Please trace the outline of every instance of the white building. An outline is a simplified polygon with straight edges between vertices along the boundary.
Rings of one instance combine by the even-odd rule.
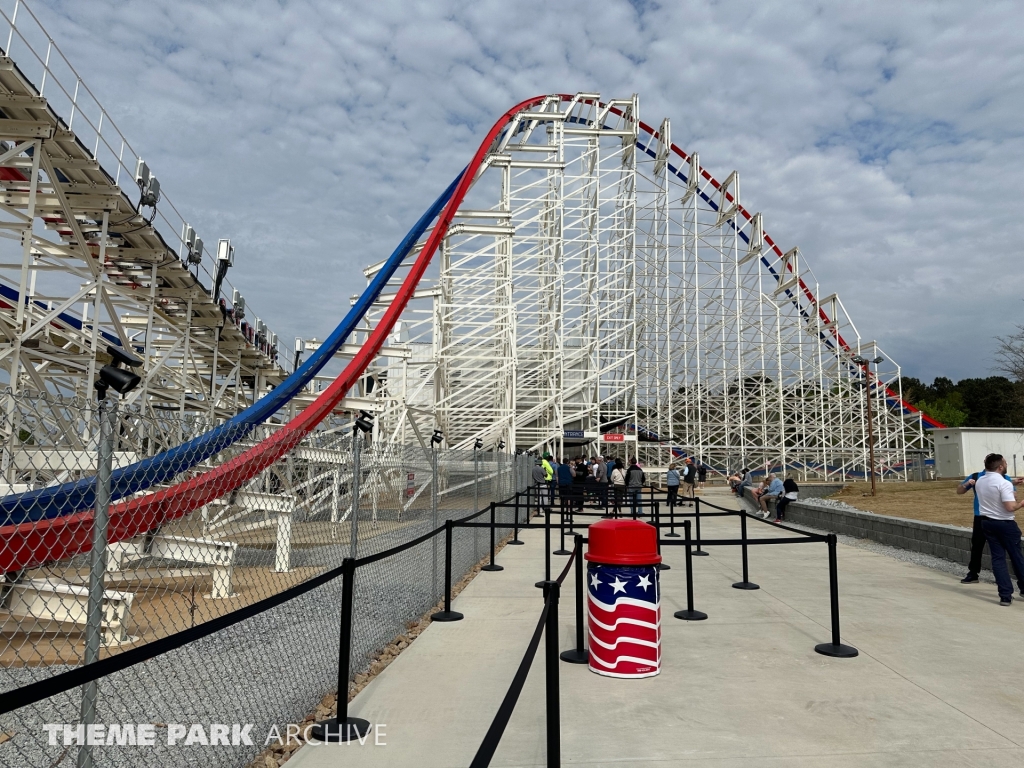
[[[1013,477],[1024,471],[1024,430],[1009,428],[961,428],[936,429],[932,433],[934,441],[937,475],[944,478],[962,478],[974,472],[984,470],[984,457],[990,453],[1000,453],[1006,458],[1009,472]]]

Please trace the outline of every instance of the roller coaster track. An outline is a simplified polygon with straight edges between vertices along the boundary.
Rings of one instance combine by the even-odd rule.
[[[190,513],[240,487],[287,453],[334,411],[380,351],[407,306],[471,186],[482,171],[489,152],[530,120],[523,115],[552,96],[540,96],[521,102],[501,116],[489,130],[464,171],[419,219],[337,328],[317,352],[273,392],[222,425],[175,448],[114,473],[112,499],[117,500],[140,493],[200,464],[235,443],[293,399],[343,344],[436,218],[405,279],[372,332],[337,378],[310,405],[266,439],[226,462],[172,486],[126,500],[111,507],[109,541],[121,541],[151,530]],[[0,499],[0,510],[7,522],[0,530],[4,547],[0,554],[0,572],[17,571],[87,551],[90,544],[95,478],[88,479]],[[801,277],[784,292],[804,317],[816,311],[829,329],[829,318]],[[637,148],[654,157],[658,132],[641,121],[636,122],[645,139],[637,139]],[[670,151],[680,160],[668,170],[684,182],[689,156],[673,144]],[[822,336],[822,343],[850,354],[851,348],[835,329]],[[788,278],[763,255],[760,260],[780,286]],[[914,414],[915,410],[887,389],[885,399],[905,413]],[[764,242],[791,273],[794,266],[785,262],[782,250],[764,233]],[[556,97],[560,102],[602,104],[592,100],[564,94]],[[701,175],[718,191],[723,186],[702,168]],[[698,191],[707,204],[716,205],[711,193]],[[751,214],[736,202],[738,214],[751,221]],[[626,118],[617,107],[609,107],[607,111]],[[731,202],[734,198],[725,190],[721,197]],[[942,426],[924,417],[928,427]]]

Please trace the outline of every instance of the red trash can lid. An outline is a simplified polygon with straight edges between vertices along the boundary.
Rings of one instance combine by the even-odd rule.
[[[589,526],[588,533],[588,549],[584,557],[589,561],[611,565],[654,565],[663,561],[657,550],[657,531],[653,526],[638,520],[624,519],[622,520],[602,520]]]

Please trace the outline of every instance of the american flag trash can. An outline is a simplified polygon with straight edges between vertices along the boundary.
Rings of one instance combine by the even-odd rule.
[[[657,551],[657,530],[643,521],[627,520],[603,520],[589,526],[587,559],[589,654],[589,666],[592,671],[605,676],[625,678],[642,678],[657,675],[660,671],[660,589],[656,565],[662,561]]]

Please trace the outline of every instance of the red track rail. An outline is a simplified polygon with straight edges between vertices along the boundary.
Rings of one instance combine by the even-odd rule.
[[[521,102],[498,119],[482,142],[396,296],[369,338],[346,368],[314,402],[270,437],[227,462],[173,487],[117,504],[110,509],[109,542],[120,541],[150,530],[166,522],[183,516],[239,487],[268,467],[293,448],[334,410],[380,350],[407,305],[472,183],[486,153],[497,136],[518,112],[541,103],[546,97],[540,96]],[[90,550],[93,510],[87,510],[54,519],[0,528],[0,539],[5,545],[0,553],[0,573],[33,567]]]

